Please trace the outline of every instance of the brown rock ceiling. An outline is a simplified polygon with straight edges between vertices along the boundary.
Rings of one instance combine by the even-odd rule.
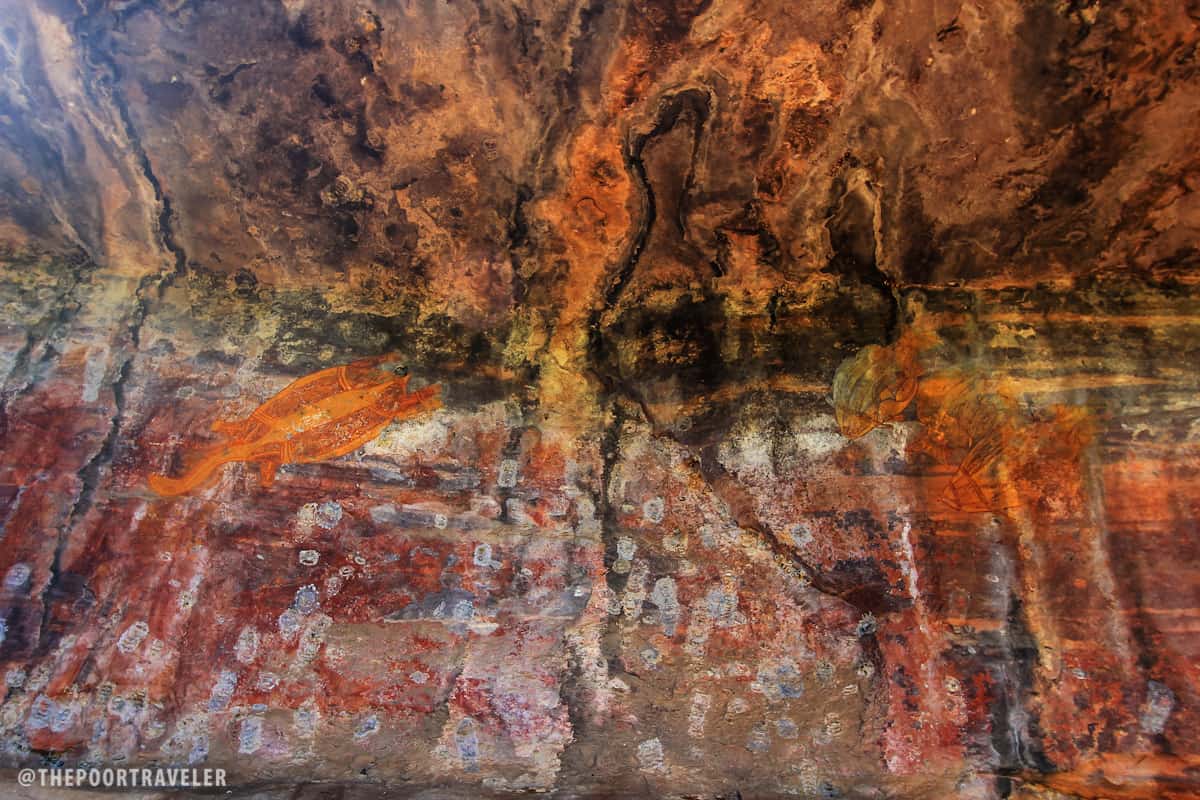
[[[219,765],[245,797],[476,797],[538,791],[560,797],[1177,798],[1200,796],[1200,401],[1200,147],[1200,7],[1194,2],[653,2],[603,3],[0,0],[0,572],[1,766],[154,765]],[[210,484],[172,498],[150,491],[148,477],[185,473],[193,450],[221,442],[212,422],[243,417],[300,376],[388,352],[409,366],[411,387],[440,385],[442,408],[399,420],[351,454],[286,464],[270,484],[253,464],[223,466]]]

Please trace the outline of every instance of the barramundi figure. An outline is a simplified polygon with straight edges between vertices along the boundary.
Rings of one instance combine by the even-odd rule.
[[[150,488],[162,496],[181,495],[212,482],[225,464],[237,462],[257,463],[263,486],[270,486],[281,464],[318,462],[348,454],[377,437],[390,424],[440,408],[440,387],[436,384],[409,392],[409,371],[392,356],[380,356],[326,369],[296,380],[241,420],[214,422],[212,429],[226,440],[213,447],[197,449],[194,462],[177,478],[154,474],[148,481]]]

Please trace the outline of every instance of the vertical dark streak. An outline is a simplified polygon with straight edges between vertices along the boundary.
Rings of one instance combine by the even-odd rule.
[[[154,171],[129,109],[117,86],[121,71],[112,56],[94,43],[101,39],[95,30],[83,30],[90,18],[83,16],[72,27],[72,32],[83,45],[88,65],[101,65],[107,74],[95,71],[95,86],[108,85],[107,97],[121,120],[126,140],[143,177],[152,188],[159,207],[154,231],[161,247],[170,255],[170,267],[144,276],[139,282],[128,321],[130,347],[125,349],[110,388],[113,394],[114,410],[108,430],[98,450],[77,473],[81,487],[75,503],[58,531],[54,554],[49,569],[49,576],[41,599],[42,615],[37,647],[38,654],[44,654],[52,644],[48,639],[52,614],[50,594],[61,578],[63,556],[71,532],[86,516],[95,502],[95,495],[104,470],[112,461],[121,432],[126,400],[125,386],[131,372],[133,358],[141,345],[141,330],[150,310],[151,299],[161,299],[168,288],[187,272],[188,260],[186,252],[175,238],[173,230],[174,212],[171,202]],[[103,107],[106,98],[85,79],[83,87],[89,99],[99,107]]]
[[[666,97],[661,101],[656,122],[648,133],[631,135],[624,152],[624,163],[642,197],[643,212],[626,255],[604,289],[602,307],[593,312],[589,321],[589,351],[594,369],[608,392],[617,391],[620,380],[611,367],[611,353],[602,331],[602,320],[605,313],[615,307],[635,271],[657,218],[655,192],[649,182],[643,157],[644,149],[651,141],[673,129],[685,109],[693,110],[696,118],[696,139],[693,143],[693,162],[700,132],[710,112],[711,101],[708,95],[696,89],[691,89]],[[638,394],[625,387],[623,394],[640,402]],[[685,182],[685,193],[690,182]]]

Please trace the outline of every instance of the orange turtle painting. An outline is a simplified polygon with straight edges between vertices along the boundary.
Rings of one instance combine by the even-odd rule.
[[[318,462],[348,454],[378,436],[393,421],[408,419],[440,407],[440,387],[435,384],[410,392],[408,370],[391,356],[378,356],[323,370],[300,378],[266,401],[242,421],[216,421],[211,429],[226,439],[214,447],[197,448],[190,464],[179,478],[152,474],[147,483],[159,495],[170,496],[183,494],[214,481],[222,465],[235,462],[257,462],[264,487],[272,484],[277,469],[283,464]]]
[[[839,431],[849,439],[858,439],[876,428],[901,420],[911,403],[916,403],[916,419],[924,426],[924,438],[910,447],[914,450],[923,449],[946,458],[957,452],[962,454],[954,474],[938,500],[947,506],[958,511],[975,512],[999,510],[1011,505],[994,474],[1006,456],[1020,449],[1017,404],[995,381],[975,380],[970,373],[948,368],[929,375],[921,362],[921,349],[930,347],[933,338],[927,333],[905,332],[896,344],[888,346],[868,345],[840,364],[833,381],[831,395]]]

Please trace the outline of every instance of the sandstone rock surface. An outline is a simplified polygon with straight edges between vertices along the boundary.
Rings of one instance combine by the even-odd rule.
[[[1190,0],[946,3],[929,0],[632,0],[628,2],[249,0],[0,0],[0,672],[0,765],[219,765],[244,797],[482,797],[546,791],[557,797],[1180,798],[1200,796],[1200,190],[1200,7]],[[283,466],[270,486],[252,465],[228,464],[213,485],[172,498],[151,491],[148,476],[181,473],[188,450],[218,444],[213,422],[243,418],[298,377],[383,353],[405,362],[414,387],[440,384],[442,408],[396,423],[351,455]]]

